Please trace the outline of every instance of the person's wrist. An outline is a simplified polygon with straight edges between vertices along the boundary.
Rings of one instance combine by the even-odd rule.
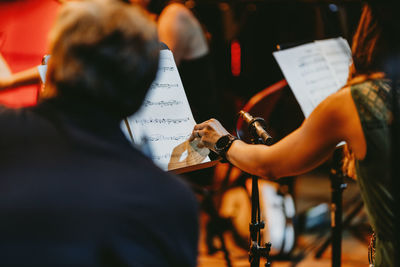
[[[221,163],[222,162],[228,162],[227,157],[226,158],[228,150],[230,149],[234,141],[238,140],[238,138],[230,134],[226,134],[226,135],[221,136],[217,141],[214,146],[214,150],[222,159]]]

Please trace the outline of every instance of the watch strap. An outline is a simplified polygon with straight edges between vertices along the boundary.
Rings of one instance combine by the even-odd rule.
[[[237,137],[230,134],[229,134],[222,136],[219,138],[214,146],[214,148],[218,155],[222,158],[221,162],[223,163],[227,163],[228,161],[226,157],[226,153],[227,153],[231,146],[234,141],[238,140],[238,138]],[[223,146],[218,146],[219,142],[220,144],[222,140],[223,142],[224,142]],[[225,140],[222,139],[227,139]]]

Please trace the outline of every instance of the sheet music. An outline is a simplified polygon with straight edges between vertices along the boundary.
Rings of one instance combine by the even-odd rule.
[[[338,38],[315,41],[316,45],[321,49],[323,55],[327,61],[337,80],[339,87],[343,87],[346,83],[348,78],[349,68],[352,62],[351,48],[346,40],[340,37]]]
[[[346,83],[348,75],[348,71],[351,61],[351,54],[350,49],[346,41],[342,38],[336,38],[334,39],[322,40],[292,48],[275,52],[273,54],[279,65],[301,108],[305,117],[308,117],[317,105],[325,99],[329,95],[335,92],[339,89]]]
[[[11,72],[7,63],[0,53],[0,77],[7,77],[11,76]]]
[[[169,50],[160,50],[160,56],[159,69],[155,80],[151,86],[142,106],[140,110],[132,116],[127,119],[132,133],[135,144],[144,149],[158,166],[165,170],[170,170],[210,161],[208,157],[209,150],[204,148],[202,149],[197,148],[196,141],[190,143],[187,141],[190,136],[194,126],[196,124],[194,119],[171,51]]]

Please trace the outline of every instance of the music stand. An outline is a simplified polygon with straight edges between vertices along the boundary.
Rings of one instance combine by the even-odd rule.
[[[343,179],[345,175],[344,175],[341,167],[341,163],[343,158],[343,145],[335,150],[332,159],[332,167],[330,172],[330,176],[332,192],[331,214],[331,218],[332,258],[332,267],[341,267],[341,253],[342,231],[342,212],[343,208],[342,201],[343,190],[348,186],[345,184]]]
[[[347,188],[347,185],[344,181],[345,175],[342,169],[342,160],[344,156],[344,152],[343,151],[344,147],[343,145],[336,148],[332,157],[330,174],[331,190],[331,234],[320,247],[315,254],[315,258],[320,258],[327,247],[331,244],[332,246],[331,258],[332,262],[332,267],[341,267],[341,254],[342,232],[345,227],[350,224],[351,220],[359,213],[363,206],[363,201],[358,202],[349,213],[347,217],[343,220],[343,190]]]
[[[243,108],[242,110],[263,118],[268,122],[268,131],[274,138],[275,143],[300,126],[304,118],[300,108],[285,80],[281,80],[273,84],[262,90],[251,98]],[[243,118],[241,116],[236,123],[237,135],[239,138],[248,142],[257,141],[249,132],[245,130]],[[263,225],[259,223],[259,201],[252,201],[252,213],[252,228],[256,231],[262,229]],[[252,187],[257,189],[257,191],[252,191],[252,199],[258,199],[258,177],[254,177],[257,179],[252,179],[253,186]],[[282,116],[287,113],[291,113],[291,116],[282,121]],[[255,261],[252,266],[258,266],[259,262]],[[252,240],[257,240],[255,234],[253,234]],[[253,248],[257,247],[255,243]],[[256,254],[255,250],[252,254]]]

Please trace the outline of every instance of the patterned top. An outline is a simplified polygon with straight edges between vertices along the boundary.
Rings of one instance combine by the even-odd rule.
[[[351,86],[351,93],[359,115],[367,146],[367,152],[364,159],[356,161],[356,168],[358,176],[358,181],[363,199],[369,216],[370,222],[377,236],[375,256],[375,267],[387,267],[394,266],[393,259],[393,255],[395,255],[393,244],[391,238],[395,232],[394,217],[393,209],[394,205],[394,199],[391,175],[391,131],[389,125],[392,121],[391,102],[391,87],[390,80],[378,79],[376,80],[371,80]]]

